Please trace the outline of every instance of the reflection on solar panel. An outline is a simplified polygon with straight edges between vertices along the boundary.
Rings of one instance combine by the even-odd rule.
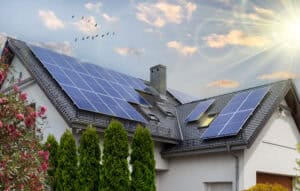
[[[214,99],[210,99],[210,100],[203,101],[198,103],[198,104],[194,109],[187,117],[185,120],[185,122],[192,122],[198,120],[205,111],[211,106],[214,101]]]
[[[264,87],[250,91],[242,92],[235,95],[221,112],[218,117],[214,120],[207,130],[204,133],[201,138],[206,139],[224,137],[237,135],[238,133],[257,107],[268,92],[269,88],[268,87]]]
[[[141,114],[136,111],[128,102],[145,105],[149,105],[147,101],[141,97],[136,90],[145,91],[147,87],[142,80],[117,72],[103,68],[99,66],[88,63],[82,63],[77,59],[64,55],[62,55],[46,49],[30,45],[31,49],[35,55],[67,94],[78,108],[81,109],[117,117],[146,123],[146,121]]]
[[[168,92],[174,97],[182,104],[184,104],[199,100],[201,98],[194,97],[189,95],[173,89],[168,89]]]

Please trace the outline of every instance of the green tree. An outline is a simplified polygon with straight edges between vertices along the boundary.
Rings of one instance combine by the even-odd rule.
[[[72,134],[68,129],[62,136],[60,140],[60,144],[58,152],[58,165],[56,171],[55,177],[56,181],[56,190],[61,191],[72,191],[76,190],[75,186],[77,174],[77,160],[76,147],[75,140]]]
[[[156,191],[155,184],[155,168],[154,149],[154,145],[149,129],[138,126],[135,132],[132,142],[132,150],[130,164],[132,165],[131,182],[131,191]]]
[[[48,151],[50,155],[49,158],[49,165],[47,173],[48,171],[47,184],[52,187],[51,188],[52,190],[56,190],[56,187],[55,174],[58,162],[58,147],[59,147],[58,143],[53,135],[49,135],[47,138],[47,140],[44,145],[44,149]]]
[[[93,126],[88,126],[88,127],[83,133],[81,136],[80,141],[80,145],[78,150],[79,152],[79,157],[78,180],[78,190],[81,191],[97,191],[99,186],[100,168],[100,161],[101,153],[99,144],[99,140],[100,140],[95,128],[91,127]]]
[[[129,175],[128,163],[127,159],[129,155],[128,142],[127,132],[126,131],[121,123],[116,121],[112,121],[109,126],[105,131],[104,138],[103,163],[101,170],[101,181],[100,190],[105,191],[129,191],[129,186],[130,182]]]

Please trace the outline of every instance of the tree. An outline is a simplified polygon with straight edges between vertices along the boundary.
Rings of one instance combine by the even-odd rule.
[[[151,137],[150,131],[146,128],[138,126],[135,132],[132,142],[132,148],[130,164],[132,165],[131,182],[131,191],[156,191],[155,184],[155,169],[154,148],[154,144]]]
[[[258,184],[246,190],[247,191],[288,191],[288,189],[278,184]]]
[[[101,174],[101,184],[100,186],[102,191],[129,191],[129,182],[130,184],[129,175],[128,163],[127,159],[129,155],[128,142],[127,132],[126,131],[121,123],[113,120],[105,131],[104,138],[103,162]]]
[[[35,109],[29,106],[27,99],[27,93],[21,92],[18,86],[14,85],[13,89],[9,92],[4,93],[0,93],[0,190],[26,190],[39,191],[45,189],[45,178],[47,173],[49,152],[42,150],[39,133],[41,127],[36,124],[36,120],[40,120],[39,116],[44,116],[46,110]],[[8,48],[4,48],[3,55],[0,60],[0,86],[4,81],[8,73],[9,63],[12,58],[12,54]]]
[[[56,190],[56,187],[55,174],[58,163],[58,147],[59,147],[58,143],[53,135],[49,135],[44,145],[44,149],[48,151],[50,153],[49,160],[49,167],[47,173],[48,171],[47,184],[52,187],[51,188],[52,190]]]
[[[83,132],[80,139],[79,154],[79,159],[78,180],[78,190],[83,191],[97,191],[99,187],[100,169],[100,159],[101,155],[99,143],[99,137],[96,131],[96,129],[91,126],[87,126],[89,127]]]
[[[56,189],[59,191],[72,191],[76,190],[75,186],[77,175],[77,160],[76,147],[75,140],[72,134],[68,129],[62,136],[60,140],[60,145],[58,151],[58,165],[56,171],[55,177],[56,181]]]

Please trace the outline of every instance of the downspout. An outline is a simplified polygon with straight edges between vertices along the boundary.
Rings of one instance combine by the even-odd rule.
[[[232,155],[235,159],[235,191],[239,191],[239,158],[236,154],[231,151],[231,148],[229,144],[225,145],[227,146],[227,149],[228,153]]]

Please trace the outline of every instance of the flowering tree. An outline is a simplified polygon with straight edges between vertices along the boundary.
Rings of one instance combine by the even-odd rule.
[[[36,122],[39,118],[44,116],[46,111],[46,107],[43,107],[36,109],[29,106],[27,100],[27,94],[21,92],[17,86],[14,86],[13,90],[7,93],[0,93],[0,190],[10,191],[11,190],[29,190],[36,191],[45,190],[44,182],[48,166],[49,151],[43,151],[40,142],[38,135],[39,129],[36,124]],[[0,85],[2,84],[6,76],[7,76],[8,68],[7,60],[11,54],[9,50],[6,48],[0,62]]]

